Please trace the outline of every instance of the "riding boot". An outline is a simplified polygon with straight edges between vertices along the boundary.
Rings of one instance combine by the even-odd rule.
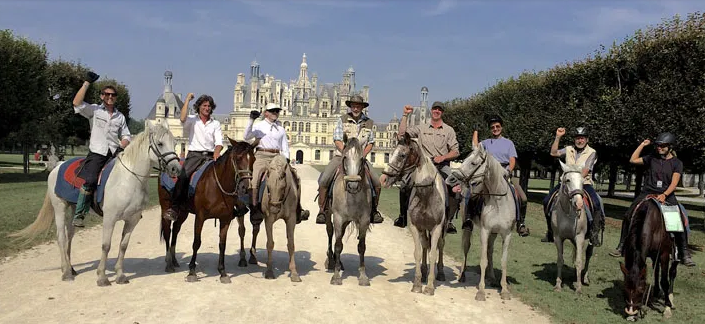
[[[623,256],[624,245],[628,232],[630,221],[630,219],[625,217],[625,218],[622,223],[620,234],[619,242],[617,248],[613,251],[609,253],[609,255],[615,257],[619,257]]]
[[[591,225],[590,242],[594,247],[600,247],[601,243],[599,239],[600,227],[600,221],[599,217],[602,217],[600,216],[596,217],[593,217],[593,220]]]
[[[545,214],[545,217],[547,225],[547,229],[546,236],[540,240],[542,241],[540,242],[554,242],[552,227],[552,224],[550,216],[551,215]]]
[[[264,216],[261,210],[261,206],[259,202],[258,203],[258,198],[256,190],[253,187],[250,191],[251,203],[249,207],[250,211],[250,221],[252,225],[258,225],[262,223]]]
[[[84,184],[79,190],[79,195],[77,201],[75,212],[72,223],[76,227],[84,227],[84,223],[85,215],[89,212],[90,208],[90,198],[92,197],[91,192]]]
[[[378,224],[383,222],[384,220],[383,218],[378,210],[378,205],[381,191],[381,187],[379,188],[374,188],[375,192],[375,196],[373,198],[373,203],[371,213],[371,223],[374,224]]]
[[[297,207],[297,224],[301,222],[301,221],[305,221],[309,219],[310,212],[308,210],[304,210],[301,205],[300,201],[299,200]]]
[[[675,261],[680,261],[680,263],[688,267],[692,267],[696,265],[692,260],[691,256],[687,249],[687,240],[685,232],[674,233],[674,239],[676,244],[677,252]]]
[[[398,218],[394,222],[394,226],[404,228],[407,226],[407,214],[409,199],[408,194],[405,190],[401,189],[399,192],[399,198],[400,204],[399,206],[400,210],[400,214]]]
[[[321,186],[320,188],[319,186],[319,198],[318,196],[319,211],[316,220],[316,224],[325,224],[326,222],[326,218],[325,211],[327,200],[328,188],[326,187]]]
[[[520,237],[525,237],[530,235],[530,230],[526,227],[525,222],[525,217],[527,208],[527,204],[526,203],[522,203],[520,207],[519,216],[519,218],[517,224],[517,233],[518,233]]]
[[[180,204],[184,199],[185,201],[184,194],[188,189],[188,181],[183,179],[179,178],[176,182],[174,187],[171,193],[171,198],[170,205],[168,209],[162,213],[162,217],[167,220],[171,221],[175,221],[178,217],[179,213],[181,210]]]

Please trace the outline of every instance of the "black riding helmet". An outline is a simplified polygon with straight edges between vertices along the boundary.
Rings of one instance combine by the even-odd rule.
[[[585,127],[578,127],[575,132],[574,137],[582,136],[587,137],[589,137],[589,133]]]
[[[665,144],[671,146],[675,145],[676,143],[676,138],[673,134],[668,132],[664,132],[659,135],[655,141],[657,145],[661,144],[661,145]]]
[[[503,121],[501,117],[497,115],[492,115],[487,119],[487,123],[488,127],[492,125],[494,123],[498,123],[503,126]]]

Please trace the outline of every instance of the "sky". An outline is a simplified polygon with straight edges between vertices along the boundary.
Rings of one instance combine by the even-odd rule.
[[[49,58],[80,62],[104,77],[115,78],[130,89],[133,118],[144,118],[164,89],[164,71],[172,70],[174,93],[212,94],[217,105],[216,114],[225,114],[232,110],[234,86],[238,72],[249,76],[249,64],[255,59],[260,65],[260,70],[286,82],[297,78],[303,52],[307,57],[309,74],[317,73],[320,83],[341,82],[343,72],[351,66],[355,69],[357,87],[370,86],[370,117],[381,124],[400,114],[405,104],[419,105],[421,86],[429,87],[429,102],[468,97],[520,72],[545,70],[562,63],[583,59],[604,45],[619,42],[639,29],[654,25],[677,14],[685,17],[688,13],[705,10],[705,4],[697,0],[668,1],[650,0],[632,1],[506,0],[268,0],[140,1],[136,0],[92,1],[83,0],[23,1],[0,0],[0,29],[10,29],[17,35],[47,46]]]

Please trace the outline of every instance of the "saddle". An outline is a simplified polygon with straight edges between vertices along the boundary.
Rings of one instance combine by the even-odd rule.
[[[660,203],[657,199],[657,195],[648,195],[632,210],[632,218],[636,212],[643,203],[650,200],[656,203],[659,208],[664,222],[665,228],[668,233],[683,232],[688,225],[688,221],[687,217],[683,211],[678,205],[669,205]]]
[[[592,215],[596,213],[595,209],[596,206],[591,197],[584,188],[582,191],[583,202],[586,207],[586,211],[589,215],[589,219],[592,220]],[[560,190],[555,190],[549,199],[548,203],[546,207],[547,214],[550,215],[555,204],[556,198]]]
[[[477,198],[472,198],[472,192],[465,197],[464,201],[466,213],[474,217],[479,217],[481,213],[482,209],[484,205],[484,198],[482,195],[478,195]],[[520,202],[518,198],[519,196],[517,189],[514,186],[507,178],[506,181],[509,186],[515,205],[516,214],[515,216],[518,221],[520,218]],[[470,190],[473,188],[469,188]]]
[[[258,200],[257,201],[261,203],[263,198],[264,193],[266,189],[266,185],[268,177],[268,170],[266,170],[262,173],[261,178],[257,181],[259,181],[259,185],[258,196],[257,195]],[[293,175],[294,183],[297,189],[299,186],[299,181],[296,170],[295,168],[289,166],[289,167]]]
[[[189,180],[189,184],[188,197],[191,198],[195,195],[196,188],[198,183],[204,172],[213,162],[212,159],[201,164],[191,176]],[[165,189],[171,194],[175,186],[177,179],[176,177],[171,177],[165,173],[161,173],[160,178],[161,186]],[[179,161],[183,165],[184,161],[183,159]]]
[[[65,162],[60,165],[54,191],[56,195],[70,203],[77,204],[80,189],[85,183],[85,179],[78,175],[85,164],[85,157],[76,157]],[[103,167],[99,174],[98,183],[92,198],[91,205],[96,213],[101,216],[103,216],[102,207],[105,190],[105,184],[115,164],[115,158],[111,158]]]

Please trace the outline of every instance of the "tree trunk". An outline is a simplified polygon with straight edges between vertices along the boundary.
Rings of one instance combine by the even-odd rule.
[[[549,190],[555,186],[556,176],[556,170],[554,166],[550,174],[550,183]]]
[[[526,194],[528,191],[528,185],[533,157],[533,153],[527,153],[521,155],[518,162],[521,170],[520,177],[520,185]]]
[[[625,179],[626,191],[631,191],[631,187],[632,177],[633,174],[631,172],[627,172],[626,175]]]
[[[703,182],[704,180],[705,174],[701,173],[698,176],[698,180],[699,196],[703,196],[704,195],[705,185]]]
[[[23,164],[23,168],[24,174],[28,174],[29,172],[29,145],[24,143],[22,145]]]
[[[607,196],[610,197],[614,197],[615,193],[615,186],[617,181],[618,173],[618,164],[615,162],[610,162],[609,178],[608,191]]]
[[[641,193],[643,182],[643,177],[644,173],[642,168],[638,168],[635,175],[636,176],[635,183],[635,187],[634,194],[635,192],[635,197],[639,195]]]

